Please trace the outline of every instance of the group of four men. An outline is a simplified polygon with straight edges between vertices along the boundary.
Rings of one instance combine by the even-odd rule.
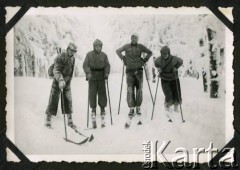
[[[142,125],[141,118],[142,91],[143,85],[143,67],[152,55],[152,53],[148,48],[143,45],[138,43],[139,35],[135,33],[131,36],[131,42],[116,50],[117,54],[123,62],[126,68],[127,94],[127,102],[130,109],[128,116],[128,120],[125,125],[127,129],[136,112],[138,119],[138,125]],[[110,66],[107,55],[102,50],[103,43],[98,39],[93,42],[93,50],[87,53],[86,57],[83,64],[83,68],[86,75],[86,79],[89,83],[89,100],[92,111],[91,115],[93,128],[97,128],[96,119],[97,95],[98,97],[98,104],[101,109],[101,126],[104,127],[105,123],[104,119],[106,114],[105,109],[107,105],[107,99],[105,82],[109,75],[110,71]],[[77,47],[74,43],[69,43],[67,51],[60,54],[55,58],[53,72],[54,76],[48,106],[46,112],[46,119],[45,126],[51,127],[51,116],[57,113],[59,97],[60,93],[63,93],[64,106],[65,110],[65,114],[67,114],[68,121],[68,125],[73,128],[77,128],[76,127],[72,120],[72,103],[71,88],[70,86],[73,75],[74,65],[75,60],[73,56],[77,51]],[[155,60],[155,65],[158,70],[161,81],[162,88],[165,96],[165,107],[168,111],[173,104],[176,112],[178,107],[181,102],[180,83],[178,77],[178,69],[183,63],[181,59],[170,54],[170,50],[167,46],[161,47],[161,56]],[[142,53],[148,54],[142,59]],[[126,55],[122,55],[124,51]],[[136,88],[136,94],[134,93]]]

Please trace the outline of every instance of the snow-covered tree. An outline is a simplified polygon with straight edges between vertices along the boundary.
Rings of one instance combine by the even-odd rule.
[[[72,41],[76,43],[78,47],[78,51],[76,55],[76,64],[74,76],[85,76],[82,67],[82,63],[87,52],[93,49],[93,42],[96,38],[103,40],[103,51],[107,54],[112,67],[110,72],[120,72],[122,68],[122,64],[116,53],[116,49],[130,42],[131,34],[135,32],[139,33],[139,43],[143,44],[153,51],[153,56],[158,57],[162,46],[169,45],[172,54],[182,58],[184,61],[184,65],[179,71],[183,77],[189,76],[200,79],[203,83],[203,91],[211,93],[211,97],[220,95],[224,92],[225,88],[223,81],[224,79],[225,60],[224,53],[224,25],[213,15],[120,15],[89,15],[88,17],[68,16],[38,16],[24,16],[15,27],[15,52],[14,56],[15,68],[15,76],[48,77],[47,71],[50,65],[53,63],[54,59],[59,52],[66,50],[68,43]],[[216,60],[215,65],[213,60]],[[148,67],[151,67],[150,62]]]

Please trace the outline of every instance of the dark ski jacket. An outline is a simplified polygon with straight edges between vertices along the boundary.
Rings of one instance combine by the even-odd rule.
[[[53,71],[54,77],[58,82],[65,80],[66,82],[71,81],[73,75],[74,65],[75,58],[73,57],[69,57],[66,52],[63,52],[56,57],[54,61],[54,67]]]
[[[152,54],[152,53],[148,48],[141,44],[137,44],[135,45],[131,44],[127,44],[122,47],[116,50],[117,55],[123,60],[127,60],[125,62],[126,67],[126,71],[128,70],[132,70],[137,69],[135,70],[142,68],[143,64],[148,61]],[[143,52],[148,54],[147,55],[144,59],[141,56]],[[125,56],[122,55],[123,50],[125,52]]]
[[[83,64],[83,68],[86,75],[91,74],[91,80],[103,80],[105,79],[105,75],[110,73],[110,66],[107,55],[103,52],[98,53],[94,50],[89,52],[88,52],[86,56]]]
[[[166,80],[174,80],[178,79],[178,70],[177,72],[173,72],[173,70],[174,66],[177,70],[181,65],[182,67],[183,61],[181,58],[174,56],[170,55],[167,59],[165,59],[162,57],[161,56],[156,59],[155,62],[155,67],[163,69],[162,70],[162,71],[159,75],[160,78]]]

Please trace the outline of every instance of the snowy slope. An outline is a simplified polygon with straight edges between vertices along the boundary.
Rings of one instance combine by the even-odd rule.
[[[72,83],[73,109],[74,110],[73,119],[76,125],[86,134],[94,134],[95,138],[93,142],[80,146],[68,143],[63,140],[64,134],[63,117],[59,108],[57,116],[52,119],[52,125],[54,129],[50,130],[44,127],[45,116],[45,112],[48,102],[52,80],[37,78],[15,77],[15,144],[26,154],[125,154],[142,154],[142,142],[149,140],[158,140],[160,144],[163,140],[168,141],[172,141],[166,152],[171,153],[178,147],[185,147],[190,151],[195,147],[208,147],[210,142],[214,142],[214,147],[222,148],[225,143],[225,127],[223,125],[225,121],[225,97],[214,99],[210,99],[208,95],[202,92],[202,84],[199,80],[190,78],[181,78],[181,82],[183,101],[183,111],[186,122],[182,124],[180,114],[172,113],[173,123],[168,123],[165,118],[163,105],[164,101],[164,97],[161,89],[161,85],[159,85],[157,100],[153,121],[151,121],[152,103],[146,81],[144,83],[142,111],[143,115],[143,126],[137,126],[134,119],[130,129],[125,129],[124,124],[126,120],[128,111],[126,100],[126,88],[125,77],[122,96],[121,113],[117,115],[121,74],[110,74],[109,83],[113,116],[113,126],[110,125],[109,109],[106,107],[107,115],[107,127],[103,129],[99,128],[95,130],[83,130],[86,128],[87,108],[87,84],[84,78],[74,78]],[[154,95],[156,84],[150,82],[151,88]],[[98,123],[100,126],[100,117],[98,117]],[[68,135],[73,135],[70,131]],[[99,107],[97,111],[99,115]]]

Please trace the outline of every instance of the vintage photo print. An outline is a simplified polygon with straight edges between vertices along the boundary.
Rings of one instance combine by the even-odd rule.
[[[211,146],[220,150],[232,136],[233,131],[231,127],[232,115],[233,88],[232,67],[232,36],[222,22],[206,8],[127,8],[62,8],[40,8],[30,9],[14,27],[7,37],[7,87],[8,93],[7,114],[8,134],[16,146],[33,161],[101,161],[143,161],[146,148],[145,144],[151,144],[150,150],[157,150],[164,146],[164,154],[174,156],[177,149],[184,148],[190,154],[195,154],[194,148],[203,148],[207,149]],[[203,156],[200,160],[207,161],[207,156]],[[11,14],[12,7],[7,13]],[[229,14],[227,9],[224,13]]]

